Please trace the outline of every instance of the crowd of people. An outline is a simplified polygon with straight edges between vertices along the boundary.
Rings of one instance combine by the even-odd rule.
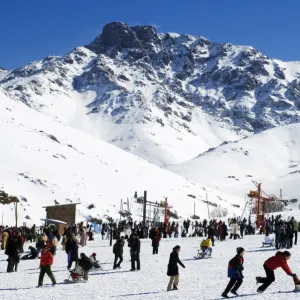
[[[88,256],[84,253],[79,254],[79,247],[85,247],[88,241],[94,241],[94,230],[92,225],[81,223],[68,226],[61,235],[55,226],[38,227],[34,225],[30,228],[23,227],[19,228],[0,227],[1,246],[8,258],[7,272],[17,272],[19,261],[40,258],[40,274],[37,286],[42,286],[44,275],[48,275],[54,285],[56,281],[51,269],[56,253],[57,247],[61,242],[62,250],[66,251],[67,263],[67,268],[70,272],[71,280],[88,280],[89,269],[101,267],[95,252]],[[161,240],[167,238],[178,238],[180,232],[182,237],[204,237],[200,245],[199,258],[212,256],[212,249],[216,239],[222,242],[227,239],[242,239],[245,234],[255,234],[255,226],[250,219],[234,218],[227,219],[227,223],[223,220],[208,220],[198,221],[184,220],[181,226],[174,221],[166,224],[162,223],[155,224],[148,222],[144,225],[140,222],[126,221],[103,223],[100,231],[103,239],[108,236],[115,240],[112,250],[114,256],[113,269],[121,268],[125,243],[130,248],[131,267],[130,271],[141,270],[140,256],[141,238],[151,238],[152,255],[158,255]],[[267,239],[271,233],[275,233],[275,243],[277,249],[285,248],[290,249],[293,245],[293,237],[297,245],[297,234],[300,227],[294,216],[286,221],[279,215],[263,219],[259,225],[258,234],[264,234]],[[289,251],[279,252],[274,257],[264,263],[264,267],[267,277],[257,277],[257,282],[262,283],[257,292],[263,292],[274,280],[274,269],[281,267],[290,275],[294,277],[286,263],[290,256]],[[245,249],[239,246],[236,256],[229,262],[228,275],[231,280],[221,296],[227,298],[229,292],[235,295],[242,283],[243,260]],[[179,258],[180,247],[178,244],[171,252],[167,275],[171,277],[166,291],[178,290],[179,278],[178,264],[184,267]],[[26,241],[35,243],[35,247],[30,245],[24,254],[24,245]]]

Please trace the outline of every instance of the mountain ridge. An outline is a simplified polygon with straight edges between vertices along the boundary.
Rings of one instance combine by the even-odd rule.
[[[85,131],[160,166],[188,161],[197,155],[224,142],[234,141],[270,128],[300,122],[300,62],[288,63],[271,59],[249,46],[235,46],[229,43],[212,42],[204,38],[185,34],[181,35],[173,33],[158,33],[153,26],[129,26],[121,22],[113,22],[104,26],[102,32],[89,44],[84,47],[78,47],[64,56],[56,57],[49,57],[9,72],[0,78],[0,86],[6,90],[11,98],[22,101],[27,105],[66,124],[80,111],[84,120]],[[68,117],[60,113],[68,106],[70,111]]]

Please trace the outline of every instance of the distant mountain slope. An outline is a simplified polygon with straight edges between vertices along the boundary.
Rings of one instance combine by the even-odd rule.
[[[86,134],[79,130],[66,126],[27,107],[23,103],[10,99],[0,89],[0,135],[1,139],[0,156],[0,189],[4,189],[8,193],[20,197],[19,224],[26,222],[39,224],[46,211],[41,206],[54,205],[55,198],[60,204],[75,202],[80,202],[79,208],[79,219],[84,219],[90,215],[101,217],[105,214],[117,217],[121,198],[126,201],[127,197],[131,200],[135,191],[141,196],[144,190],[148,190],[148,199],[152,201],[162,201],[164,196],[169,197],[169,202],[180,216],[189,216],[193,211],[193,202],[197,203],[198,215],[206,216],[206,204],[202,201],[207,191],[210,202],[226,207],[232,212],[241,212],[230,204],[240,204],[241,199],[217,192],[211,189],[192,182],[172,173],[157,167],[114,146]],[[14,218],[12,206],[0,206],[1,211],[4,215],[4,223],[14,224]],[[137,207],[133,207],[134,219],[139,219]],[[96,208],[88,209],[89,204],[94,204]],[[187,195],[194,195],[195,199]],[[29,215],[30,220],[26,219]]]
[[[229,143],[210,150],[189,161],[182,164],[170,166],[168,169],[174,172],[192,180],[208,184],[212,187],[241,196],[255,187],[251,181],[254,180],[263,183],[263,189],[269,194],[274,194],[278,195],[281,187],[283,190],[283,195],[289,199],[294,198],[300,199],[300,192],[299,188],[300,176],[300,124],[294,124],[286,126],[280,127],[268,130],[261,133],[236,142]]]
[[[200,153],[227,141],[233,141],[273,127],[299,122],[300,94],[300,62],[287,63],[266,57],[252,47],[212,42],[202,37],[169,33],[158,34],[153,26],[139,26],[131,27],[118,21],[105,25],[101,34],[91,43],[85,47],[80,47],[61,57],[51,57],[5,73],[0,79],[0,84],[12,98],[18,100],[66,125],[78,128],[89,134],[113,144],[160,166],[188,161]]]

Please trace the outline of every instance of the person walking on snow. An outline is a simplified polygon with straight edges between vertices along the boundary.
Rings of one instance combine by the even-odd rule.
[[[229,261],[228,268],[228,276],[230,280],[224,292],[223,292],[221,296],[225,298],[230,298],[228,294],[230,291],[233,295],[238,296],[237,291],[241,285],[242,285],[244,276],[243,276],[242,272],[244,269],[243,267],[244,259],[243,257],[245,252],[245,248],[239,247],[235,250],[237,251],[237,255]]]
[[[56,280],[53,274],[51,268],[52,263],[53,265],[53,256],[49,250],[49,248],[45,245],[42,250],[41,254],[40,263],[40,273],[39,277],[38,286],[39,287],[43,286],[43,281],[45,273],[48,275],[51,280],[53,285],[57,284],[56,283]]]
[[[129,271],[135,271],[135,260],[137,263],[137,270],[140,270],[140,241],[138,236],[135,232],[134,234],[133,232],[132,241],[130,244],[131,263],[131,270]]]
[[[122,236],[121,238],[117,240],[113,247],[113,252],[115,256],[114,262],[113,269],[120,268],[120,266],[123,261],[123,248],[125,243],[124,241],[124,237]],[[117,264],[117,262],[119,258],[119,262]]]
[[[258,294],[263,292],[275,281],[275,277],[274,270],[280,267],[285,271],[287,275],[292,276],[294,279],[296,276],[296,274],[293,274],[288,265],[287,262],[290,258],[292,254],[288,251],[283,251],[285,252],[278,251],[275,256],[270,257],[268,260],[266,260],[263,266],[265,270],[266,274],[267,277],[256,277],[257,284],[258,283],[262,283],[262,284],[257,290]]]
[[[167,287],[167,291],[171,291],[172,289],[172,284],[173,286],[173,290],[178,290],[179,278],[179,274],[178,267],[177,263],[178,263],[184,268],[185,268],[184,264],[180,261],[179,257],[178,253],[179,254],[181,247],[178,245],[174,247],[172,252],[170,255],[167,273],[168,276],[170,276],[170,279]]]

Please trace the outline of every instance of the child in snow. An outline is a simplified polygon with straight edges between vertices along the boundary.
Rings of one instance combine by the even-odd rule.
[[[292,276],[294,279],[296,276],[296,274],[293,274],[288,265],[287,262],[290,258],[292,254],[288,251],[283,251],[285,252],[278,251],[275,256],[270,257],[268,260],[266,260],[263,266],[265,270],[266,274],[267,277],[256,277],[257,284],[258,283],[262,283],[262,284],[257,290],[258,294],[263,292],[275,281],[275,277],[274,270],[280,267],[285,271],[287,275]]]
[[[53,264],[53,256],[49,249],[45,244],[44,247],[42,249],[40,261],[40,272],[38,286],[39,287],[43,286],[43,281],[45,273],[49,276],[54,286],[56,283],[56,281],[51,269],[51,265]]]
[[[229,298],[228,294],[230,291],[233,295],[238,296],[237,291],[242,284],[243,282],[243,277],[244,277],[242,273],[243,269],[244,258],[243,257],[245,252],[245,248],[239,247],[235,250],[237,251],[237,255],[229,261],[228,268],[228,276],[230,280],[225,290],[222,294],[221,296],[225,298]]]
[[[98,260],[96,258],[96,253],[92,253],[92,254],[89,258],[93,266],[93,268],[101,269],[101,267]]]
[[[200,249],[206,254],[210,256],[211,256],[212,252],[212,242],[211,237],[206,238],[208,239],[202,241],[200,245]]]
[[[184,268],[185,268],[184,264],[181,262],[178,255],[181,249],[179,245],[178,245],[173,248],[173,252],[170,255],[170,257],[168,267],[167,275],[170,276],[169,285],[168,283],[167,291],[171,291],[172,289],[172,283],[173,285],[173,290],[178,290],[179,276],[178,268],[177,263],[178,263]]]

